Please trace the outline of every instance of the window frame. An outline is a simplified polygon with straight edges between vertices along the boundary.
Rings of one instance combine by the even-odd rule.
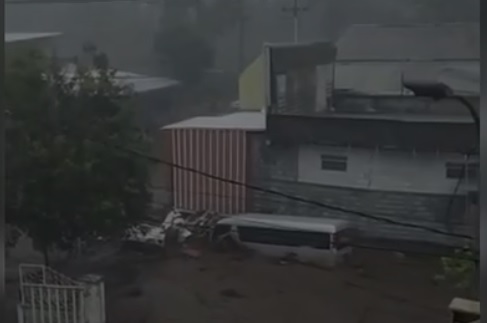
[[[445,163],[445,175],[447,179],[463,179],[467,178],[470,180],[474,180],[478,178],[479,172],[479,166],[480,168],[479,162],[475,161],[463,162],[458,162],[450,161]],[[465,167],[467,164],[467,173],[465,177]]]
[[[333,154],[327,153],[324,153],[320,154],[320,166],[322,171],[347,172],[348,168],[348,156],[344,155]],[[324,167],[325,164],[328,164],[328,166]]]

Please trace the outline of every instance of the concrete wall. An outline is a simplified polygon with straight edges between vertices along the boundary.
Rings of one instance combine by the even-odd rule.
[[[449,213],[450,196],[446,194],[415,193],[403,191],[385,190],[327,185],[325,181],[321,185],[299,182],[299,155],[297,147],[282,147],[268,146],[264,137],[255,141],[254,150],[254,156],[260,156],[254,162],[253,184],[288,194],[316,201],[404,222],[412,223],[454,232],[468,234],[472,232],[470,226],[473,222],[470,216],[465,215],[465,199],[462,195],[455,197]],[[334,211],[266,193],[252,192],[252,210],[258,212],[298,215],[319,216],[348,219],[360,228],[364,236],[372,238],[425,242],[440,244],[462,244],[462,240],[456,239],[422,230],[393,225],[366,219],[356,215]]]
[[[464,162],[464,157],[460,154],[423,153],[386,151],[341,147],[305,146],[299,147],[298,181],[304,183],[327,185],[341,187],[359,188],[389,191],[416,193],[451,194],[454,190],[459,180],[446,177],[446,162]],[[347,171],[339,171],[325,170],[321,169],[321,154],[347,157]],[[473,189],[472,183],[466,183],[462,185],[462,189],[469,187]]]

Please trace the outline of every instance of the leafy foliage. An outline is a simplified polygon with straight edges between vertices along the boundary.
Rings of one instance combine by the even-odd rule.
[[[145,137],[135,124],[134,107],[131,100],[132,94],[130,89],[116,84],[114,77],[115,71],[106,69],[88,70],[78,68],[70,77],[39,54],[31,52],[7,62],[6,80],[6,100],[8,108],[6,165],[7,205],[7,220],[29,234],[37,245],[47,254],[47,250],[54,246],[67,249],[72,247],[77,238],[87,239],[95,235],[113,234],[145,214],[150,195],[147,189],[148,175],[146,162],[112,147],[127,146],[136,149],[146,149]]]
[[[478,254],[471,248],[457,249],[452,257],[442,257],[442,263],[443,273],[436,278],[450,281],[458,288],[467,290],[471,290],[476,285],[475,278],[477,276],[478,262]]]

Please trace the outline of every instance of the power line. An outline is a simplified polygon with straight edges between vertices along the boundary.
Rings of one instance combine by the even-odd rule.
[[[41,5],[46,4],[89,4],[94,3],[92,4],[114,3],[119,3],[123,2],[128,3],[153,4],[157,4],[158,2],[154,0],[72,0],[68,1],[64,0],[10,0],[5,2],[5,4],[10,5],[17,5],[36,4]]]
[[[5,234],[5,109],[6,111],[5,104],[6,103],[5,96],[5,50],[3,47],[0,54],[0,123],[0,235],[4,240]],[[0,21],[2,26],[0,31],[2,44],[5,44],[5,5],[4,0],[0,0]],[[4,295],[5,283],[5,266],[3,262],[0,268],[0,294]],[[4,260],[5,258],[4,242],[0,246],[0,259]],[[0,315],[6,318],[6,314],[0,310]]]
[[[360,249],[377,251],[398,253],[402,253],[411,255],[428,257],[441,258],[452,258],[469,261],[476,263],[480,262],[478,257],[460,255],[452,253],[445,252],[445,253],[414,250],[406,248],[392,248],[384,246],[379,246],[370,244],[362,244],[353,242],[348,245],[354,248]],[[153,206],[159,207],[170,208],[174,208],[174,205],[163,203],[152,203]],[[279,229],[287,230],[290,228],[283,226],[275,225],[273,226]],[[198,225],[198,227],[208,230],[212,228],[211,226]],[[249,222],[261,223],[257,221],[247,220]],[[469,249],[460,249],[463,251],[469,251]],[[363,241],[367,242],[367,239],[363,239]]]
[[[193,189],[178,189],[177,192],[180,193],[187,193],[194,194],[198,196],[209,197],[213,197],[219,199],[229,199],[242,198],[238,195],[226,194],[222,194],[212,193],[204,191]],[[271,197],[265,195],[257,196],[251,196],[245,196],[245,202],[252,200],[260,202],[279,203],[282,201],[277,198],[275,199]],[[150,188],[160,192],[168,193],[171,194],[175,192],[170,187],[164,186],[151,185]],[[163,204],[167,207],[168,205]],[[400,251],[399,249],[395,251]],[[169,205],[172,206],[174,205]],[[207,211],[209,210],[204,210]]]
[[[415,255],[421,256],[438,257],[444,257],[455,258],[464,260],[471,261],[478,263],[479,259],[477,257],[469,256],[457,255],[452,253],[444,252],[432,252],[408,249],[409,248],[392,248],[384,246],[379,246],[369,243],[367,245],[367,240],[370,241],[374,239],[361,239],[365,244],[354,243],[350,243],[350,246],[354,248],[368,250],[393,252],[410,254]],[[172,208],[176,207],[173,204],[169,203],[152,202],[151,205],[157,207],[162,208]],[[285,230],[289,230],[289,227],[278,225],[274,225],[274,227]],[[253,220],[248,219],[245,221],[249,222],[260,223],[260,222]],[[211,229],[211,226],[199,226],[202,228],[207,229]],[[169,193],[172,191],[166,188],[165,192]],[[184,190],[190,192],[196,192],[193,190]],[[469,249],[460,249],[463,251],[469,251]],[[217,197],[221,197],[223,195],[216,195]]]
[[[420,307],[428,310],[437,311],[443,311],[443,308],[439,308],[431,307],[427,305],[408,299],[408,298],[392,294],[388,292],[384,292],[378,289],[369,287],[351,280],[342,277],[338,277],[338,279],[348,286],[367,292],[373,293],[386,299],[397,302],[406,303],[410,305]],[[296,263],[302,266],[324,271],[329,271],[329,269],[325,267],[306,262],[298,261]],[[404,251],[382,248],[367,247],[354,244],[353,243],[352,247],[362,249],[369,249],[381,251],[404,252]],[[172,205],[166,204],[155,204],[165,207],[173,207]],[[199,228],[207,229],[210,226],[201,226],[200,224]],[[417,253],[424,256],[429,255],[422,253]],[[442,256],[440,255],[435,255],[431,254],[431,256]],[[412,254],[415,252],[407,252]],[[152,221],[154,219],[149,219]]]
[[[473,238],[467,235],[452,233],[430,227],[399,221],[378,216],[355,210],[353,210],[308,199],[261,187],[251,184],[244,183],[214,175],[192,168],[180,165],[154,157],[126,147],[116,146],[109,146],[109,148],[114,148],[131,154],[140,158],[144,158],[153,162],[164,164],[178,169],[183,170],[204,176],[212,179],[247,188],[252,190],[261,192],[308,204],[335,211],[357,215],[357,216],[385,223],[427,231],[433,233],[451,237],[473,240]]]
[[[97,140],[87,139],[89,140],[103,145],[109,148],[116,149],[153,162],[163,164],[182,170],[197,174],[219,181],[247,188],[259,192],[261,192],[276,196],[319,207],[334,211],[356,215],[360,217],[389,224],[418,229],[433,233],[451,237],[473,240],[471,236],[463,234],[452,233],[438,229],[417,224],[399,221],[383,217],[370,214],[363,212],[321,202],[288,194],[282,192],[261,187],[256,185],[244,183],[215,175],[192,168],[176,164],[141,152],[130,148],[117,145],[111,145]]]

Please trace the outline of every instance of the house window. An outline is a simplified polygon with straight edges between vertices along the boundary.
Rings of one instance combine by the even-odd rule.
[[[346,171],[347,169],[347,157],[345,156],[329,155],[321,155],[321,169],[323,170],[340,171]]]
[[[462,179],[466,177],[469,179],[475,179],[478,177],[479,165],[478,163],[472,163],[452,162],[448,162],[446,165],[446,177],[452,179]]]

